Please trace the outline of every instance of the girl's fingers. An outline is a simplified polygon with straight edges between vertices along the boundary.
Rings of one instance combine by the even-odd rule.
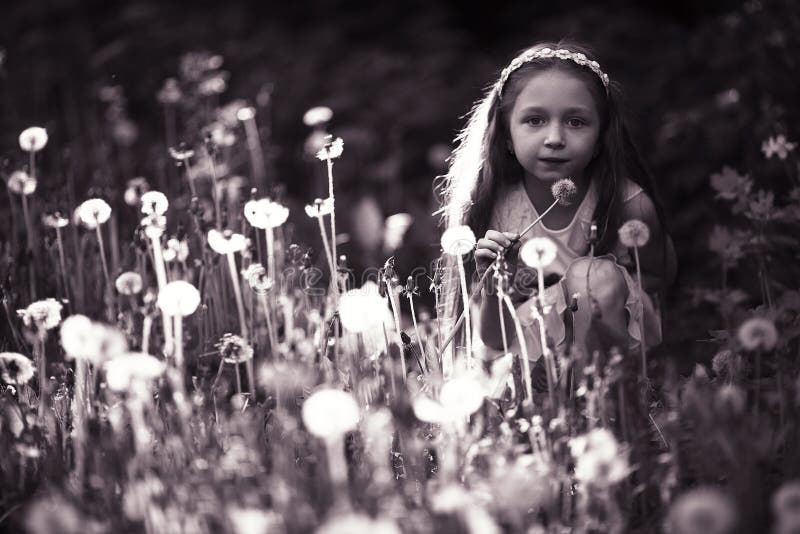
[[[504,247],[508,247],[511,243],[511,239],[504,233],[492,230],[487,230],[486,234],[484,239],[492,241]]]
[[[478,248],[474,254],[476,258],[491,260],[497,257],[497,253],[487,248]]]
[[[483,238],[477,241],[476,253],[481,250],[490,250],[495,253],[499,252],[503,249],[503,245],[497,242],[490,239]]]

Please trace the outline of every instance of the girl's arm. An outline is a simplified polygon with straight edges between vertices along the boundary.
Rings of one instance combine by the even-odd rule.
[[[646,193],[642,192],[624,204],[622,222],[633,219],[637,219],[643,222],[649,227],[650,237],[647,243],[639,249],[639,257],[643,289],[648,292],[656,292],[671,286],[675,281],[677,270],[676,254],[671,237],[664,232],[659,221],[654,203]],[[631,264],[632,266],[634,252],[630,250]]]

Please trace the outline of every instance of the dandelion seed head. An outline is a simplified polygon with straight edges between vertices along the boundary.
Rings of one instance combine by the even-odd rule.
[[[236,116],[238,120],[243,122],[254,119],[256,115],[256,109],[251,106],[244,106],[238,110]]]
[[[60,213],[61,212],[55,211],[57,212],[47,213],[42,216],[42,221],[44,225],[53,228],[61,228],[65,227],[69,224],[69,220]]]
[[[311,434],[323,439],[334,439],[342,436],[346,433],[354,430],[359,420],[359,407],[352,395],[337,389],[324,388],[316,391],[304,401],[302,408],[302,418],[305,425]]]
[[[244,207],[244,214],[251,226],[261,229],[274,228],[281,226],[287,220],[289,213],[289,209],[282,205],[267,198],[258,200],[251,200],[246,203]]]
[[[570,439],[569,444],[570,451],[575,461],[575,477],[579,482],[600,487],[606,487],[618,483],[626,477],[630,471],[626,454],[621,450],[617,441],[609,430],[602,428],[596,428],[586,434]]]
[[[735,506],[731,498],[720,490],[716,488],[706,486],[690,490],[677,497],[670,507],[665,524],[665,531],[671,534],[732,534],[737,523],[737,514]]]
[[[331,136],[327,136],[325,145],[317,152],[316,157],[320,160],[331,160],[339,158],[343,152],[343,141],[340,137],[334,138]]]
[[[61,323],[61,312],[63,305],[53,298],[49,298],[31,303],[28,307],[22,310],[17,310],[18,315],[23,319],[24,324],[28,327],[35,328],[38,330],[49,330],[54,328]]]
[[[186,241],[175,238],[171,238],[167,240],[166,245],[163,251],[163,259],[167,262],[176,262],[174,261],[182,262],[187,259],[189,252],[188,244]]]
[[[125,203],[130,206],[135,207],[139,205],[141,200],[141,195],[147,192],[150,188],[146,178],[140,176],[129,180],[126,185],[126,189],[123,196]]]
[[[164,314],[171,316],[180,316],[182,317],[190,315],[196,310],[200,303],[201,299],[199,291],[190,283],[183,280],[177,280],[168,283],[159,291],[157,301],[158,306]]]
[[[744,322],[739,328],[737,332],[737,338],[745,350],[752,351],[760,350],[769,351],[773,349],[777,343],[778,339],[778,333],[773,321],[762,317],[752,317]]]
[[[244,235],[227,231],[222,232],[215,229],[210,229],[207,236],[207,241],[210,248],[219,254],[226,254],[240,252],[246,248],[248,242]]]
[[[317,198],[312,205],[305,205],[305,213],[311,218],[328,215],[332,213],[334,209],[334,199],[329,197],[324,200]]]
[[[103,324],[94,322],[84,315],[76,314],[66,318],[62,323],[60,330],[60,342],[68,359],[82,359],[98,365],[108,359],[127,352],[128,348],[125,336],[118,330]]]
[[[23,130],[19,136],[19,144],[22,150],[29,152],[37,152],[43,149],[46,145],[48,141],[48,136],[47,131],[43,128],[34,126]]]
[[[553,240],[547,237],[535,237],[526,241],[520,249],[519,255],[525,264],[538,270],[542,270],[551,264],[556,258],[557,252],[557,248]]]
[[[141,220],[140,225],[144,230],[145,235],[152,240],[157,240],[162,236],[166,229],[167,220],[165,216],[152,213]]]
[[[111,215],[112,210],[109,204],[104,200],[100,198],[94,198],[84,201],[78,208],[77,215],[86,228],[93,230],[101,224],[107,222]]]
[[[443,232],[440,242],[443,251],[448,254],[458,257],[471,253],[477,242],[473,232],[466,224],[449,228]]]
[[[158,102],[165,105],[178,103],[182,97],[182,93],[178,81],[174,78],[170,77],[165,80],[163,85],[156,95],[156,98]]]
[[[371,534],[401,534],[399,527],[390,519],[378,517],[374,519],[367,515],[356,513],[347,513],[345,514],[335,515],[323,523],[315,532],[315,534],[359,534],[367,532]]]
[[[469,374],[452,378],[443,384],[439,396],[439,400],[446,413],[451,420],[470,416],[478,410],[482,405],[486,393],[481,382],[475,377]]]
[[[215,346],[218,350],[220,355],[226,363],[234,364],[243,362],[252,359],[254,354],[253,348],[249,345],[245,339],[240,336],[229,333],[225,333]]]
[[[21,354],[14,352],[0,352],[0,378],[7,384],[24,385],[33,377],[35,368],[32,360]]]
[[[119,355],[105,362],[104,366],[106,374],[106,383],[111,390],[119,392],[129,392],[133,393],[139,391],[138,387],[145,385],[161,376],[166,369],[166,364],[162,361],[149,354],[131,352]]]
[[[618,229],[618,233],[620,241],[623,245],[629,248],[640,248],[648,243],[650,236],[650,230],[646,223],[636,219],[632,219],[627,221]]]
[[[378,285],[373,282],[367,282],[361,288],[349,290],[342,295],[339,302],[339,314],[342,326],[347,331],[353,333],[363,333],[379,328],[386,321],[390,313],[387,307],[386,300],[380,296]]]
[[[556,181],[551,187],[551,192],[554,198],[563,206],[568,206],[572,204],[574,198],[577,193],[577,188],[574,182],[570,178],[565,178]]]
[[[11,173],[8,179],[7,184],[8,189],[13,193],[26,196],[34,193],[37,188],[37,180],[24,171],[19,170]]]
[[[132,271],[128,271],[120,274],[115,281],[115,286],[118,292],[123,295],[134,295],[140,293],[143,287],[143,282],[141,276],[137,273]]]
[[[147,191],[141,195],[141,212],[146,215],[164,215],[169,207],[169,202],[166,196],[163,192],[152,190],[154,191]]]
[[[303,123],[307,126],[311,127],[322,126],[331,120],[333,116],[333,112],[328,106],[315,106],[306,111],[303,116]]]

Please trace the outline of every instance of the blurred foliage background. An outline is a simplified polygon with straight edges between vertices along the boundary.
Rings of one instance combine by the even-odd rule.
[[[18,132],[33,124],[47,127],[51,143],[41,157],[39,209],[73,207],[91,191],[123,191],[128,179],[145,175],[157,189],[179,178],[166,149],[163,108],[155,98],[165,79],[177,75],[180,58],[189,51],[207,51],[224,56],[225,89],[218,97],[220,105],[239,97],[257,105],[271,184],[280,184],[293,211],[294,242],[318,238],[301,207],[326,191],[316,163],[302,152],[309,130],[300,119],[310,106],[327,105],[335,112],[329,129],[345,141],[345,156],[336,164],[338,211],[350,240],[342,248],[357,271],[384,263],[374,232],[388,215],[406,211],[416,218],[397,263],[400,275],[427,264],[439,253],[432,180],[445,169],[444,159],[469,107],[517,51],[538,40],[572,37],[595,48],[605,71],[627,88],[627,108],[635,135],[661,187],[679,257],[681,274],[666,308],[666,351],[689,362],[710,358],[714,349],[694,342],[720,326],[715,315],[689,298],[691,287],[718,285],[719,270],[709,259],[708,238],[711,227],[729,211],[715,200],[708,177],[726,165],[753,177],[757,187],[789,191],[788,169],[797,159],[766,159],[760,148],[764,138],[781,133],[797,140],[800,42],[800,8],[791,0],[636,2],[625,0],[606,2],[492,2],[473,9],[460,2],[278,2],[246,1],[208,2],[33,0],[4,9],[0,26],[0,159],[3,177],[26,163],[17,141]],[[789,284],[795,257],[773,258],[775,278]],[[115,85],[124,93],[124,109],[110,113],[103,91]],[[177,138],[191,144],[199,139],[199,125],[179,123]],[[247,176],[250,170],[245,159],[230,171]],[[8,214],[9,196],[1,194],[0,208]],[[67,198],[71,180],[78,199]]]

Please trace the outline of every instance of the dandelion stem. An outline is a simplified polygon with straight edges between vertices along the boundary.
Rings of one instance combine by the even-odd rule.
[[[637,281],[637,287],[640,304],[639,324],[641,340],[640,345],[642,369],[642,376],[644,380],[646,389],[649,382],[647,368],[646,348],[644,322],[644,296],[642,284],[641,268],[638,250],[638,246],[634,246],[634,257],[636,265]]]
[[[182,315],[179,313],[173,317],[174,323],[175,352],[174,350],[175,364],[178,370],[183,370],[183,333],[182,335],[183,328]]]
[[[326,231],[324,226],[323,217],[320,213],[317,217],[324,248],[330,272],[331,280],[331,287],[334,291],[338,291],[338,284],[336,284],[336,266],[333,259]]]
[[[526,391],[527,398],[527,402],[532,403],[533,400],[530,367],[530,363],[528,357],[527,345],[525,339],[523,330],[515,309],[508,295],[504,295],[503,299],[506,304],[515,326],[516,335],[519,343],[522,360],[523,374],[523,379]]]
[[[463,264],[463,258],[459,257],[457,262],[458,266],[462,297],[463,307],[464,305],[465,328],[466,360],[467,368],[472,368],[472,349],[471,328],[470,311],[469,309],[471,300],[469,296],[465,271]]]
[[[419,330],[413,302],[413,297],[410,292],[408,297],[409,301],[409,305],[411,310],[412,320],[417,338],[419,343],[422,355],[423,360],[426,364],[427,368],[427,358],[424,346],[423,338],[421,336]]]
[[[236,361],[234,364],[235,376],[236,378],[237,394],[241,395],[242,391],[241,380],[239,365],[240,362]]]
[[[65,296],[69,303],[71,308],[74,306],[71,299],[71,293],[69,285],[69,280],[67,273],[63,241],[60,228],[56,226],[57,248],[58,248],[59,260],[64,288]]]
[[[264,158],[261,146],[260,137],[254,116],[243,121],[245,130],[251,165],[253,172],[253,176],[257,187],[262,188],[266,187]]]
[[[259,294],[259,299],[261,303],[267,324],[268,335],[270,342],[270,348],[273,353],[277,350],[277,336],[275,332],[270,309],[266,294]]]
[[[335,199],[334,195],[333,168],[333,161],[329,157],[326,161],[327,165],[327,170],[329,190],[329,196],[331,203],[330,221],[331,231],[331,241],[332,263],[333,271],[332,275],[335,279],[337,278],[336,271],[336,262],[338,259],[337,253],[335,213]],[[335,294],[337,302],[338,300],[338,282],[334,282],[337,284],[336,294]]]
[[[249,340],[249,335],[246,322],[242,295],[237,273],[235,260],[233,252],[226,253],[231,278],[233,285],[239,320],[241,334],[245,341]],[[255,396],[255,391],[253,371],[253,363],[252,359],[248,359],[246,363],[246,367],[248,374],[248,385],[251,393]]]
[[[43,420],[46,408],[47,400],[47,389],[45,385],[47,378],[47,373],[44,346],[44,339],[39,336],[33,344],[35,358],[38,364],[39,382],[39,390],[38,413],[39,419]]]
[[[105,251],[104,242],[103,238],[100,224],[97,224],[95,228],[99,246],[99,250],[105,281],[106,289],[107,291],[111,290],[110,285],[111,284],[109,271],[107,263],[105,256]]]
[[[385,282],[387,289],[387,295],[390,303],[397,332],[397,341],[400,352],[404,384],[407,380],[407,368],[401,335],[401,324],[398,310],[394,300],[394,292],[392,288],[391,283],[387,278]]]
[[[544,312],[539,310],[536,306],[532,306],[532,311],[535,318],[539,324],[539,328],[540,342],[542,350],[542,358],[544,358],[545,364],[546,376],[548,388],[548,395],[553,413],[556,413],[556,407],[554,394],[555,372],[553,359],[553,355],[547,344],[546,327],[545,325]]]

